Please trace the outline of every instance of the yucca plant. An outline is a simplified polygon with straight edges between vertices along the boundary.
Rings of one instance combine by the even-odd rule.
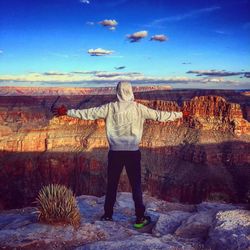
[[[38,212],[38,220],[42,222],[51,223],[64,223],[73,225],[76,229],[80,224],[80,214],[79,209],[77,205],[76,199],[72,191],[65,186],[57,184],[51,184],[44,187],[40,190],[37,198],[36,197],[36,201]]]

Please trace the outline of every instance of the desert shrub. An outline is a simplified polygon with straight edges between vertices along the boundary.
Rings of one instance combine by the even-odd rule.
[[[43,187],[40,191],[36,200],[38,216],[38,220],[41,222],[44,222],[52,224],[55,223],[64,223],[73,225],[76,229],[80,224],[80,214],[79,209],[77,205],[76,199],[72,192],[73,191],[62,185],[55,184],[51,184]]]

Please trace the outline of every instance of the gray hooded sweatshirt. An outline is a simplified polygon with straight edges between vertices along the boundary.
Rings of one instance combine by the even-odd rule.
[[[101,106],[87,109],[71,109],[67,111],[67,115],[72,117],[76,117],[85,120],[105,119],[107,139],[108,139],[110,150],[117,151],[134,151],[139,149],[139,144],[141,141],[144,121],[147,119],[164,122],[167,121],[173,121],[179,118],[182,118],[182,112],[168,112],[151,109],[145,106],[134,101],[134,97],[131,84],[128,82],[119,82],[116,89],[118,101],[109,103]]]

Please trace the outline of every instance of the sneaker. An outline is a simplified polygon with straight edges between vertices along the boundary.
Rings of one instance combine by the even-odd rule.
[[[136,220],[135,225],[134,223],[134,228],[138,229],[142,228],[147,225],[150,224],[151,220],[151,217],[149,216],[144,216],[142,217],[138,217]]]
[[[101,216],[100,220],[103,221],[113,221],[113,220],[112,216],[108,216],[104,214],[104,215]]]

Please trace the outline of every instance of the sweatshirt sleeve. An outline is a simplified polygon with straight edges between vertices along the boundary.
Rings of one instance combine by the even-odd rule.
[[[177,112],[171,111],[171,112],[155,110],[147,107],[145,105],[141,105],[142,115],[144,119],[148,119],[162,122],[169,121],[173,121],[175,120],[183,117],[183,113],[181,112]]]
[[[92,120],[101,119],[101,118],[105,119],[108,113],[108,104],[107,104],[97,107],[85,109],[71,109],[67,111],[67,115],[71,117],[73,117],[85,120]]]

